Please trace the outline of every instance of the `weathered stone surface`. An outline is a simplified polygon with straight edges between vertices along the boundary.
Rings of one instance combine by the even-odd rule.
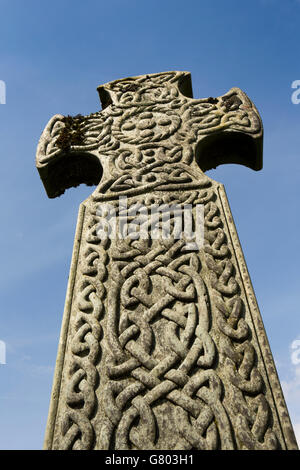
[[[262,125],[256,108],[242,91],[235,87],[219,98],[193,99],[190,76],[188,72],[169,72],[118,80],[98,88],[104,110],[87,116],[67,117],[56,115],[50,120],[41,137],[37,153],[37,166],[49,197],[59,196],[67,188],[82,183],[99,185],[80,208],[45,442],[45,449],[295,449],[296,443],[269,346],[228,203],[223,185],[205,176],[204,171],[223,163],[240,163],[258,171],[262,166]],[[108,202],[115,209],[118,220],[122,217],[118,204],[118,196],[127,196],[128,206],[138,203],[148,207],[152,204],[191,204],[194,212],[197,205],[204,205],[205,246],[188,251],[184,249],[185,239],[99,239],[99,207]]]

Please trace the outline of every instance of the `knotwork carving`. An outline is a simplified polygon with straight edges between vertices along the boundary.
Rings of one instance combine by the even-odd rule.
[[[107,254],[105,249],[108,241],[100,241],[95,231],[98,221],[91,217],[89,223],[84,251],[84,255],[81,268],[81,275],[79,289],[79,293],[77,297],[77,309],[71,341],[71,358],[69,366],[69,379],[66,391],[66,406],[61,426],[61,449],[91,449],[95,441],[94,430],[90,421],[96,409],[96,398],[95,393],[99,380],[99,374],[96,367],[100,356],[100,342],[102,331],[100,320],[104,313],[104,300],[106,293],[103,282],[106,275]]]
[[[278,441],[272,427],[270,408],[263,392],[265,385],[257,366],[257,354],[251,342],[250,327],[245,319],[245,307],[240,295],[240,287],[235,275],[235,268],[213,189],[208,183],[207,188],[178,196],[174,194],[172,200],[205,204],[205,243],[203,256],[196,253],[182,253],[183,240],[121,240],[117,243],[110,242],[110,250],[95,235],[97,217],[95,209],[89,233],[85,261],[82,267],[84,278],[78,301],[78,311],[72,343],[72,358],[65,414],[62,424],[61,448],[94,448],[109,449],[113,446],[119,449],[159,449],[164,441],[161,435],[159,410],[166,405],[172,419],[174,437],[170,449],[233,449],[237,447],[249,449],[278,448]],[[104,367],[99,385],[98,359],[101,336],[101,318],[106,316],[104,340],[102,344]],[[104,283],[108,255],[110,259],[109,286],[105,315],[103,310],[105,291]],[[97,438],[92,424],[95,411],[100,406],[103,416]],[[162,200],[152,196],[151,202],[171,202],[168,192]],[[204,283],[202,272],[206,264],[210,276]],[[140,202],[150,202],[149,195]],[[86,351],[90,351],[86,357],[79,357]],[[232,434],[232,426],[238,430],[236,434]],[[101,393],[95,393],[100,386]]]
[[[226,242],[226,236],[218,207],[214,201],[215,195],[205,209],[206,243],[204,247],[207,265],[210,270],[210,278],[212,302],[215,307],[216,324],[220,333],[219,346],[220,359],[224,368],[225,374],[230,380],[230,385],[227,389],[231,406],[228,410],[237,433],[237,439],[241,449],[277,449],[279,444],[275,434],[272,429],[272,422],[269,405],[264,395],[265,385],[262,377],[257,367],[257,354],[251,340],[251,329],[245,319],[245,306],[240,294],[241,290],[236,278],[236,270],[232,261],[232,254]]]
[[[38,145],[37,165],[49,197],[59,196],[67,188],[82,183],[99,185],[83,205],[86,214],[82,217],[74,262],[76,274],[71,282],[72,298],[68,312],[69,318],[61,340],[63,360],[58,367],[50,424],[46,447],[56,449],[109,449],[124,450],[197,449],[201,450],[232,449],[274,449],[295,448],[287,416],[260,318],[253,301],[254,294],[249,281],[222,185],[211,180],[202,172],[223,163],[240,163],[256,170],[261,168],[262,125],[257,110],[245,94],[238,87],[217,98],[192,99],[190,76],[187,72],[169,72],[113,81],[98,88],[104,110],[85,116],[54,116],[47,125]],[[191,216],[184,223],[196,228],[198,205],[204,206],[204,246],[188,242],[188,236],[179,236],[178,220],[182,206],[191,206]],[[165,238],[166,229],[158,238],[151,233],[147,210],[153,206],[173,206],[169,236]],[[125,217],[130,228],[139,227],[142,237],[116,232],[114,237],[104,237],[106,228],[100,209],[109,205],[108,213],[121,225]],[[129,212],[119,203],[122,198],[128,199]],[[158,225],[163,219],[163,210],[155,215]]]
[[[99,155],[103,158],[104,174],[99,192],[119,191],[129,189],[124,182],[128,180],[130,187],[141,186],[149,191],[158,185],[158,179],[165,184],[170,183],[170,175],[174,184],[191,185],[191,178],[186,176],[192,171],[194,183],[199,176],[199,171],[189,165],[194,162],[197,144],[211,134],[230,131],[230,135],[242,132],[256,137],[261,135],[261,125],[259,117],[251,102],[241,90],[234,88],[221,97],[193,100],[181,94],[182,85],[187,79],[187,74],[177,72],[138,77],[131,79],[113,82],[98,88],[104,106],[104,110],[85,116],[65,117],[58,114],[50,120],[40,140],[37,155],[38,167],[52,198],[64,192],[63,183],[56,177],[55,188],[50,188],[54,179],[52,170],[56,161],[60,161],[63,155],[71,153],[75,156],[66,162],[70,167],[69,185],[77,185],[81,178],[86,184],[94,184],[97,175],[85,174],[78,169],[77,157],[84,152],[98,159]],[[132,169],[139,169],[135,174]],[[149,184],[156,181],[156,186]]]
[[[127,252],[115,253],[114,275],[115,285],[110,291],[111,299],[109,303],[110,309],[108,313],[108,340],[110,347],[110,352],[107,357],[107,373],[110,379],[107,385],[103,401],[108,420],[105,427],[107,433],[102,433],[102,446],[108,448],[114,431],[117,446],[121,449],[130,449],[130,443],[139,449],[140,435],[143,435],[143,447],[147,436],[147,448],[155,449],[155,437],[158,433],[156,421],[151,405],[157,401],[164,399],[175,404],[174,413],[179,407],[198,420],[194,427],[194,439],[191,444],[186,426],[179,430],[179,442],[186,448],[193,446],[199,433],[199,440],[196,448],[214,448],[219,439],[214,440],[215,444],[201,437],[197,428],[202,422],[202,434],[211,425],[217,433],[213,422],[214,414],[212,410],[207,421],[207,406],[201,404],[200,400],[192,397],[200,387],[190,385],[202,375],[196,372],[190,377],[190,369],[211,368],[215,358],[215,346],[209,334],[210,324],[209,304],[205,285],[199,274],[200,262],[196,254],[176,256],[184,241],[178,241],[173,246],[162,248],[160,243],[147,250],[146,243],[132,255],[132,247],[128,245]],[[162,345],[153,348],[153,341],[158,341],[153,323],[161,324],[165,332],[163,336],[165,343],[163,347],[164,356],[160,358]],[[203,384],[208,380],[219,381],[212,369],[203,379]],[[158,301],[154,284],[162,284],[164,293]],[[123,309],[118,322],[118,298]],[[227,415],[217,397],[218,405],[224,417]],[[140,421],[137,429],[132,424],[138,417]],[[128,381],[128,377],[134,378],[134,382]],[[120,384],[115,388],[116,378]],[[128,410],[123,414],[124,407]]]

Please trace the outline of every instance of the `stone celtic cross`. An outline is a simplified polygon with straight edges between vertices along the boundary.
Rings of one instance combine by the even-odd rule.
[[[220,449],[297,449],[295,438],[223,185],[205,175],[205,171],[224,163],[239,163],[258,171],[262,166],[262,124],[256,108],[240,89],[234,88],[223,96],[215,98],[193,99],[190,74],[186,72],[168,72],[121,79],[98,87],[103,110],[86,116],[54,116],[47,125],[38,144],[37,167],[49,198],[58,197],[68,188],[83,183],[98,187],[80,207],[45,441],[45,449],[155,450]],[[195,230],[195,207],[203,207],[204,243],[188,250],[183,237],[143,237],[99,236],[99,227],[103,227],[103,208],[111,207],[118,221],[128,215],[131,222],[135,219],[120,203],[120,198],[138,211],[142,208],[174,206],[192,208],[192,224]],[[171,219],[171,229],[176,226],[175,210]]]

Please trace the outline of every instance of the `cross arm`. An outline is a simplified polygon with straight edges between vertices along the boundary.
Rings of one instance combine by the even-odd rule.
[[[112,134],[113,123],[117,122],[124,110],[128,112],[131,106],[142,109],[157,99],[164,105],[181,96],[192,97],[191,76],[189,72],[165,72],[165,73],[146,75],[118,80],[99,86],[98,90],[103,111],[94,113],[87,116],[78,115],[74,117],[58,114],[52,117],[46,126],[39,140],[36,156],[36,165],[48,196],[54,198],[64,193],[65,189],[84,183],[88,185],[94,185],[98,184],[103,174],[104,169],[99,157],[99,150],[104,151],[120,148],[120,142]]]
[[[233,88],[225,94],[216,98],[193,99],[190,72],[165,72],[164,73],[145,75],[118,80],[101,85],[98,89],[103,110],[86,116],[78,115],[74,117],[57,114],[51,118],[42,134],[37,149],[36,164],[48,196],[52,198],[60,195],[69,187],[81,184],[96,185],[102,180],[125,178],[131,178],[133,171],[136,175],[136,185],[139,178],[145,179],[144,174],[165,164],[167,169],[166,176],[172,171],[171,166],[176,163],[178,171],[182,171],[181,164],[194,165],[196,161],[201,170],[205,171],[225,163],[239,163],[256,170],[262,169],[262,146],[263,130],[259,113],[247,95],[238,88]],[[123,159],[122,168],[126,168],[126,174],[119,174],[115,163]],[[149,163],[149,169],[145,169],[144,161]],[[164,173],[160,172],[159,178],[164,179]],[[141,176],[136,170],[144,172]],[[153,157],[149,157],[149,153],[153,152]]]
[[[78,115],[74,117],[57,114],[50,119],[41,136],[38,144],[36,158],[36,165],[48,196],[50,198],[56,197],[64,193],[65,189],[76,186],[82,183],[89,185],[96,185],[100,181],[102,173],[102,167],[96,151],[97,147],[97,142],[99,122],[99,112],[93,115],[87,116]]]
[[[241,89],[234,87],[225,94],[216,98],[209,97],[209,98],[197,100],[191,100],[185,112],[185,118],[190,129],[192,129],[196,135],[197,142],[196,153],[196,159],[201,169],[205,171],[227,163],[235,163],[243,165],[257,171],[262,168],[263,160],[263,128],[261,119],[258,111],[253,103]]]
[[[200,99],[193,99],[191,76],[190,72],[167,72],[163,73],[146,75],[117,80],[98,87],[98,91],[103,106],[118,105],[124,107],[145,107],[155,103],[156,107],[168,105],[170,114],[172,110],[180,110],[181,126],[178,135],[179,139],[185,133],[188,143],[197,142],[197,146],[193,150],[199,166],[204,171],[226,163],[238,163],[259,171],[262,167],[263,127],[259,113],[252,101],[240,88],[234,87],[223,95],[215,98],[211,97]]]

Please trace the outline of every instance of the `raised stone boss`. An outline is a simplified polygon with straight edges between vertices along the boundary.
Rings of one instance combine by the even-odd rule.
[[[49,198],[60,196],[68,188],[82,183],[98,186],[80,207],[45,441],[45,449],[159,450],[166,449],[297,449],[295,438],[223,185],[205,176],[205,171],[225,163],[243,164],[255,170],[262,169],[262,124],[255,106],[240,89],[234,88],[219,98],[192,99],[191,77],[188,72],[167,72],[117,80],[98,87],[103,110],[86,116],[54,116],[45,128],[38,145],[36,164]],[[129,207],[166,207],[171,204],[181,207],[192,206],[192,218],[198,206],[204,207],[204,244],[187,251],[184,238],[172,237],[99,237],[99,228],[103,222],[101,209],[109,204],[119,221],[128,213],[118,204],[121,195]],[[176,216],[174,211],[171,227],[175,228]]]

